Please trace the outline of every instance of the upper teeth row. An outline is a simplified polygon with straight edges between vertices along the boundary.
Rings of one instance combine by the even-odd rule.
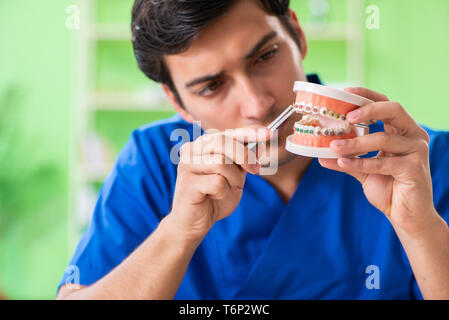
[[[346,116],[342,114],[337,113],[331,110],[329,110],[325,107],[313,106],[313,103],[300,102],[299,103],[295,103],[294,106],[295,110],[299,113],[306,113],[318,115],[318,114],[324,117],[332,118],[333,119],[345,121],[346,120]]]

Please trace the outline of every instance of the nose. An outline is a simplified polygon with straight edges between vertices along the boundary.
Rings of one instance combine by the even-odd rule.
[[[265,121],[269,113],[275,102],[274,97],[266,90],[262,84],[245,77],[240,80],[240,89],[239,91],[240,95],[239,99],[240,103],[240,111],[241,117],[254,121],[261,122]]]

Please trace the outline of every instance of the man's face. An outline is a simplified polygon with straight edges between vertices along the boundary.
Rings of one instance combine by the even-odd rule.
[[[165,60],[181,99],[185,107],[184,111],[177,108],[187,121],[201,121],[201,125],[205,130],[210,128],[222,130],[258,124],[267,126],[289,105],[294,102],[295,94],[292,89],[296,80],[306,81],[301,62],[301,54],[297,45],[276,16],[270,16],[262,9],[257,0],[237,1],[226,14],[215,21],[196,38],[188,50],[180,54],[167,56]],[[299,120],[295,114],[279,128],[279,164],[288,157],[283,147],[287,136],[292,133],[293,122]]]

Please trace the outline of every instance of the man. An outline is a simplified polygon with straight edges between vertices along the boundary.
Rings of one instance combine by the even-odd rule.
[[[361,87],[347,90],[376,101],[347,116],[350,122],[357,123],[375,119],[384,122],[374,127],[374,133],[330,146],[343,157],[336,160],[314,159],[296,156],[284,150],[283,144],[298,116],[294,115],[278,129],[278,169],[275,175],[259,175],[260,166],[252,161],[258,156],[245,146],[239,154],[223,147],[223,140],[245,144],[250,141],[267,141],[270,149],[273,136],[267,129],[261,136],[260,132],[294,100],[293,83],[297,80],[307,81],[301,64],[307,53],[306,39],[295,14],[288,9],[289,1],[273,0],[212,1],[208,0],[162,1],[136,0],[133,10],[133,44],[139,66],[148,77],[160,82],[179,115],[136,130],[119,156],[116,166],[103,185],[90,227],[84,235],[71,261],[81,286],[73,286],[73,274],[64,274],[58,297],[70,299],[110,298],[179,299],[374,299],[449,298],[449,230],[445,221],[449,213],[448,193],[449,135],[420,128],[400,104],[390,101],[383,95]],[[173,137],[173,130],[183,128],[193,135],[195,121],[201,121],[202,129],[217,129],[221,132],[208,133],[181,145]],[[379,151],[376,157],[354,159],[350,155]],[[170,153],[180,147],[180,164],[172,163]],[[309,81],[318,81],[316,77],[309,77]]]

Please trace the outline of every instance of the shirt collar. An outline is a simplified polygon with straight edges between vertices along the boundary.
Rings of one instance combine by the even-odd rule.
[[[322,84],[322,83],[318,75],[319,74],[308,74],[307,77],[307,81],[313,83],[318,84]]]

